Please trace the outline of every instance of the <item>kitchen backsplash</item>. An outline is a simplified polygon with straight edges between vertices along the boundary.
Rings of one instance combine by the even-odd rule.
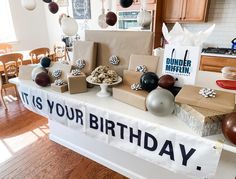
[[[207,40],[204,45],[204,47],[220,47],[231,48],[231,43],[232,39],[236,38],[236,0],[211,0],[210,7],[208,14],[208,20],[206,23],[186,24],[182,24],[183,27],[185,27],[192,32],[196,32],[207,29],[209,27],[213,24],[215,23],[216,27],[214,31],[210,37]],[[168,28],[171,29],[173,25],[168,25]]]

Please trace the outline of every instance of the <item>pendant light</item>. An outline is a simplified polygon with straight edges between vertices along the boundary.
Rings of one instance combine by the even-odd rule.
[[[36,0],[21,0],[21,5],[26,9],[30,11],[34,10],[36,7]]]

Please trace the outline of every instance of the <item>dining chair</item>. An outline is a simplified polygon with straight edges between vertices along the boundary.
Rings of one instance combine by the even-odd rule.
[[[30,51],[29,53],[31,57],[31,62],[32,64],[39,63],[40,59],[41,58],[47,56],[49,56],[50,50],[49,48],[44,47],[42,48],[37,48]]]
[[[7,43],[0,43],[0,54],[4,54],[12,51],[12,45]]]
[[[59,42],[55,42],[54,47],[54,61],[65,61],[67,60],[66,55],[66,45],[65,43],[61,41],[62,42],[57,41]]]
[[[3,68],[0,72],[1,73],[0,84],[0,99],[6,111],[7,109],[7,107],[4,100],[3,95],[3,90],[4,90],[6,94],[6,88],[13,87],[14,87],[16,96],[19,96],[16,87],[16,85],[9,82],[9,78],[13,78],[18,76],[19,68],[19,59],[21,65],[23,61],[23,55],[20,53],[11,53],[9,54],[4,54],[0,56],[0,62],[3,67]]]

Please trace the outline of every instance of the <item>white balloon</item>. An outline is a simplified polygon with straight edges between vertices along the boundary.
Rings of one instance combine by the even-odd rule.
[[[138,15],[137,17],[137,21],[140,26],[145,27],[149,26],[150,25],[152,20],[151,13],[149,11],[145,10],[141,10]]]
[[[75,19],[71,17],[64,17],[66,16],[62,17],[61,22],[61,27],[64,34],[68,36],[72,36],[76,35],[76,34],[78,30],[78,25]]]
[[[36,7],[36,0],[21,0],[21,3],[24,8],[31,11],[35,9]]]
[[[146,99],[146,106],[148,110],[148,111],[157,116],[164,116],[169,115],[174,111],[175,107],[174,97],[172,93],[166,89],[158,88],[149,93]]]
[[[108,26],[108,24],[106,22],[106,14],[101,14],[100,16],[99,14],[98,21],[98,25],[103,29],[107,28]]]

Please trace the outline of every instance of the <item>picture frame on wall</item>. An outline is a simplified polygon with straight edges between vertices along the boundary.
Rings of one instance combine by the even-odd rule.
[[[72,0],[72,4],[73,16],[75,19],[91,19],[91,9],[90,0]]]

